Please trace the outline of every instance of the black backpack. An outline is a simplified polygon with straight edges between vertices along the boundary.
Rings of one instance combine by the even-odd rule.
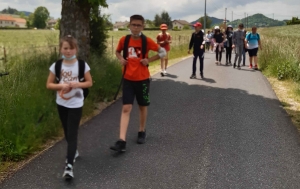
[[[128,54],[128,49],[129,41],[131,37],[131,34],[127,35],[126,35],[124,43],[123,52],[123,57],[126,61]],[[147,43],[147,38],[144,34],[140,34],[142,35],[140,36],[142,40],[142,58],[144,59],[146,57]],[[126,66],[124,66],[122,78],[119,86],[114,97],[114,100],[116,100],[118,94],[121,87],[123,83],[124,76],[126,71]],[[148,65],[147,66],[148,68]]]
[[[85,65],[85,61],[79,59],[78,62],[79,71],[78,78],[79,82],[83,82],[85,81],[84,77]],[[59,60],[55,63],[55,68],[56,82],[59,83],[61,78],[61,72],[62,62],[63,60],[61,59]],[[87,88],[83,88],[83,91],[84,99],[88,96],[89,92],[89,89]]]
[[[130,33],[129,35],[126,35],[124,43],[123,52],[123,57],[126,61],[128,54],[128,49],[129,41],[131,37]],[[142,58],[144,59],[146,55],[147,45],[147,39],[145,35],[144,34],[140,34],[142,35],[140,36],[142,40]],[[126,66],[125,67],[126,69]]]

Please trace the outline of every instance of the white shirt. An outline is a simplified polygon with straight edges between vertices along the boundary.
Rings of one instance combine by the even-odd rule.
[[[61,91],[57,91],[56,99],[56,103],[59,105],[69,108],[79,108],[83,106],[84,97],[83,95],[83,91],[80,87],[75,89],[71,89],[70,91],[63,93]],[[66,64],[62,63],[61,72],[61,78],[60,83],[80,82],[79,81],[79,65],[77,60],[75,63],[71,64]],[[49,69],[55,76],[55,63],[53,63]],[[85,69],[84,73],[90,71],[90,68],[86,62],[85,64]]]

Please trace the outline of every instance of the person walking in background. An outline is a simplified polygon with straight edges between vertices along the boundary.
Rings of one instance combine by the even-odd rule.
[[[249,64],[249,68],[252,68],[253,62],[254,59],[254,69],[257,70],[258,68],[258,61],[257,56],[258,48],[259,46],[260,50],[262,49],[261,44],[260,36],[257,32],[257,30],[256,26],[253,26],[252,28],[252,32],[248,34],[247,35],[245,41],[245,48],[247,48],[248,49],[250,65]]]
[[[163,58],[161,58],[161,76],[163,76],[167,74],[167,70],[168,60],[169,50],[170,52],[171,35],[167,32],[168,26],[165,24],[161,24],[160,27],[161,31],[162,32],[157,35],[157,42],[161,47],[165,48],[165,49],[167,53],[165,57]]]
[[[224,43],[223,43],[225,39],[225,35],[221,32],[219,27],[217,25],[215,28],[215,32],[213,36],[213,40],[216,56],[216,65],[221,64],[222,56],[222,52],[224,48]]]
[[[241,22],[241,24],[239,24],[238,29],[233,32],[232,40],[233,42],[232,48],[235,48],[236,55],[235,58],[233,68],[236,68],[236,64],[238,60],[238,63],[237,68],[240,69],[241,69],[240,64],[241,64],[243,51],[244,46],[245,42],[244,43],[245,38],[245,34],[243,28],[244,30],[244,26]]]
[[[203,78],[204,78],[203,71],[204,53],[204,44],[205,46],[204,34],[201,29],[202,28],[202,24],[198,22],[193,25],[195,28],[195,32],[193,32],[190,40],[188,54],[190,54],[190,51],[192,47],[193,49],[193,55],[194,55],[193,59],[192,74],[190,77],[190,79],[195,79],[196,77],[196,64],[198,57],[200,61],[200,77]]]
[[[230,25],[228,25],[226,31],[226,36],[227,42],[226,40],[226,45],[223,46],[226,46],[226,65],[232,65],[231,61],[232,49],[232,41],[233,31],[233,27]]]
[[[208,31],[205,37],[205,48],[209,53],[210,48],[211,38],[212,38],[211,33],[212,32]]]
[[[210,49],[211,53],[214,53],[214,47],[213,36],[215,32],[215,31],[213,28],[210,34]]]
[[[73,169],[73,165],[76,159],[79,155],[77,148],[77,142],[78,130],[82,113],[82,108],[84,104],[84,100],[85,94],[83,89],[88,88],[92,86],[92,78],[90,72],[90,68],[86,62],[82,60],[79,60],[75,57],[78,51],[78,47],[77,40],[70,35],[61,38],[59,47],[62,55],[62,60],[59,60],[51,65],[49,74],[46,85],[48,89],[57,91],[56,94],[56,102],[59,116],[63,127],[65,138],[67,142],[67,156],[65,169],[63,175],[64,179],[72,179],[74,176]]]

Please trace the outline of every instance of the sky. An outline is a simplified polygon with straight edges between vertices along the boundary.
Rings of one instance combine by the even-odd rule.
[[[129,20],[129,17],[134,14],[141,14],[146,19],[154,20],[155,14],[159,14],[163,11],[167,11],[172,20],[179,19],[191,22],[196,20],[204,15],[205,4],[205,0],[106,0],[109,7],[101,9],[101,13],[110,14],[112,22]],[[206,11],[208,16],[224,19],[226,14],[227,20],[232,20],[244,18],[245,14],[249,16],[257,13],[261,13],[270,18],[277,20],[291,19],[293,17],[300,17],[300,5],[299,0],[242,0],[206,0]],[[37,7],[42,6],[46,7],[50,13],[51,17],[57,18],[61,17],[61,0],[0,0],[0,10],[9,7],[17,9],[19,11],[26,11],[33,12]]]

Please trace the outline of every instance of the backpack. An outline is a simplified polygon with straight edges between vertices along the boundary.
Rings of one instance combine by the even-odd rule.
[[[248,41],[249,41],[251,37],[249,36],[252,36],[252,33],[249,33],[246,38],[247,40]],[[260,39],[260,37],[258,33],[256,33],[257,37],[257,39]]]
[[[129,41],[131,37],[131,34],[127,35],[126,35],[124,43],[123,52],[123,57],[126,61],[128,55],[128,51]],[[147,38],[144,34],[140,34],[142,35],[140,36],[142,40],[142,58],[144,59],[146,57],[147,45]],[[122,77],[120,84],[117,91],[116,92],[115,97],[114,95],[114,100],[116,100],[118,94],[121,87],[123,83],[124,77],[126,70],[126,66],[124,66]],[[148,65],[147,66],[148,68]]]
[[[126,36],[125,39],[123,50],[123,57],[126,61],[128,54],[128,49],[129,41],[131,37],[131,34],[130,34]],[[142,33],[140,37],[142,38],[142,58],[144,59],[146,55],[147,45],[147,39],[145,35],[143,34]],[[126,69],[126,66],[125,67]]]
[[[79,59],[78,62],[79,71],[78,78],[79,82],[83,82],[85,81],[84,77],[85,65],[85,61]],[[61,73],[62,62],[63,60],[62,59],[58,60],[55,64],[55,68],[56,82],[59,83],[61,78],[60,79]],[[83,92],[84,99],[88,96],[89,92],[89,89],[87,88],[82,88]]]

